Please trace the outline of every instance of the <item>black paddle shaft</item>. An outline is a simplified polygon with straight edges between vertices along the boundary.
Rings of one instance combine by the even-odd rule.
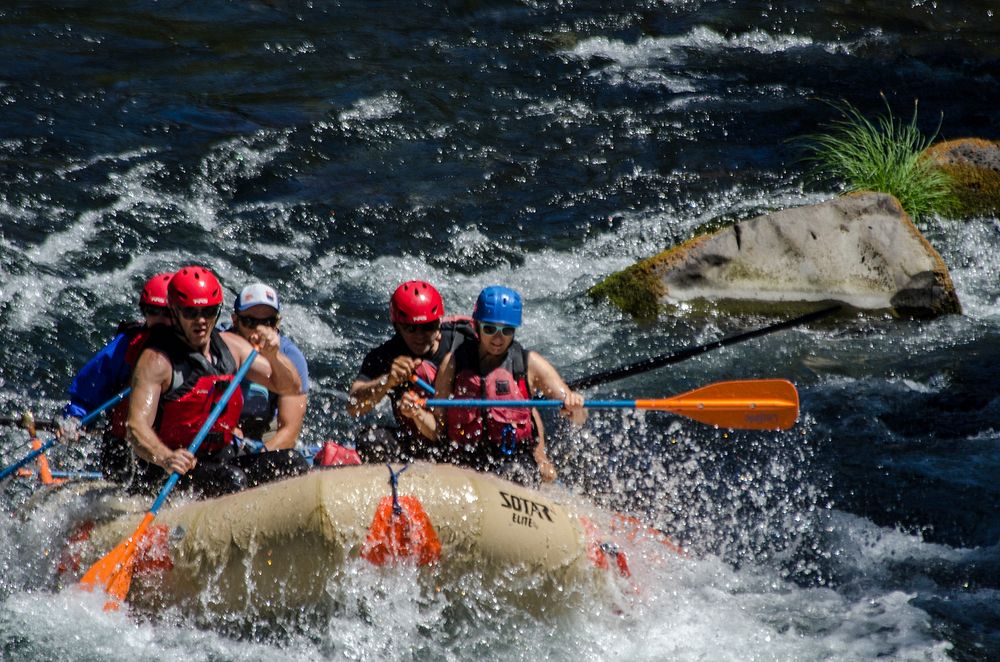
[[[631,364],[569,382],[568,386],[572,389],[577,390],[613,381],[688,359],[712,350],[817,320],[827,316],[839,310],[842,306],[837,304],[768,326],[723,338],[706,344],[690,347],[676,352],[647,359]]]

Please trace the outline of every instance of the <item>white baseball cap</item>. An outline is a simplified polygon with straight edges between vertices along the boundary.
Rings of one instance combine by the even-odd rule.
[[[253,283],[243,288],[237,297],[234,304],[234,309],[237,314],[249,308],[258,305],[266,305],[272,307],[278,312],[281,310],[280,301],[276,291],[268,285],[261,283]]]

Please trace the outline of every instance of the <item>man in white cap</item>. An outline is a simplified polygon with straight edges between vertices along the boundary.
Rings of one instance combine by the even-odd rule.
[[[244,400],[239,426],[244,438],[262,441],[268,451],[294,449],[298,436],[301,431],[307,406],[309,384],[306,360],[297,346],[285,334],[280,334],[280,350],[290,361],[299,373],[302,386],[300,393],[280,396],[253,382],[244,381],[242,385]],[[232,318],[232,327],[227,330],[248,339],[260,324],[279,329],[281,306],[279,297],[274,289],[264,283],[254,283],[244,287],[236,298]]]

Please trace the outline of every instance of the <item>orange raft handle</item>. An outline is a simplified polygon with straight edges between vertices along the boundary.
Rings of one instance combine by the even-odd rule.
[[[378,506],[360,555],[368,562],[378,566],[391,565],[411,558],[420,566],[437,564],[441,554],[441,543],[427,514],[417,496],[398,496],[398,478],[407,469],[408,464],[396,473],[388,463],[392,495],[383,497]]]

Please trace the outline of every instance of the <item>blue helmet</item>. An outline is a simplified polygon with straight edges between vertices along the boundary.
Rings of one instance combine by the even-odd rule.
[[[494,285],[487,287],[481,291],[477,299],[473,313],[473,319],[482,322],[518,327],[522,324],[522,302],[520,294],[516,291],[507,287]]]

